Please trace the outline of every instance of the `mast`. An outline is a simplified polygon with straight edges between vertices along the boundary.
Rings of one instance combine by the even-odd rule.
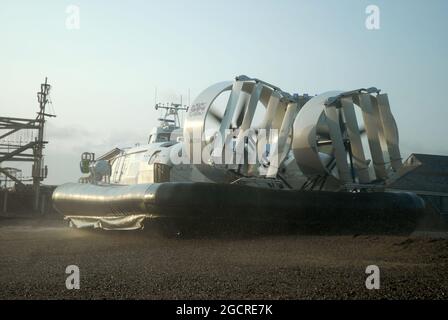
[[[41,90],[37,94],[39,104],[40,108],[37,116],[36,121],[38,124],[38,136],[35,141],[35,145],[33,149],[34,155],[34,161],[32,173],[33,182],[34,198],[34,203],[33,207],[35,211],[39,211],[40,187],[40,182],[46,177],[46,173],[43,167],[43,150],[44,146],[47,142],[44,139],[44,133],[45,117],[54,115],[46,114],[45,111],[46,105],[48,101],[48,97],[51,86],[47,83],[47,76],[45,79],[45,83],[41,84]]]
[[[164,126],[169,126],[170,124],[176,126],[176,127],[180,127],[179,111],[188,111],[188,106],[176,103],[166,104],[157,103],[155,106],[155,110],[161,109],[165,109],[165,114],[163,118],[159,118],[159,122],[160,120]],[[170,120],[169,117],[173,117]]]

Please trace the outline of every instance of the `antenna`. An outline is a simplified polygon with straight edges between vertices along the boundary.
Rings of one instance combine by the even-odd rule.
[[[165,114],[163,118],[159,118],[159,121],[161,121],[163,126],[168,126],[171,124],[173,124],[180,127],[179,111],[188,111],[188,107],[177,103],[168,103],[164,104],[160,103],[155,104],[155,109],[158,110],[158,109],[165,110]],[[169,116],[173,117],[173,119],[168,119]]]

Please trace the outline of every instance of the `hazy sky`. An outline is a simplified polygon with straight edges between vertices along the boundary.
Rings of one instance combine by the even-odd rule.
[[[45,183],[60,183],[77,179],[80,175],[78,163],[81,151],[93,151],[100,154],[117,145],[145,142],[151,128],[157,124],[158,112],[153,109],[155,86],[160,101],[179,101],[182,94],[186,103],[189,88],[192,100],[201,90],[218,81],[231,80],[237,75],[244,74],[266,80],[289,92],[316,94],[335,89],[347,90],[362,87],[376,86],[389,94],[392,110],[398,123],[402,153],[405,157],[412,152],[448,154],[448,138],[446,95],[448,81],[448,1],[371,0],[319,1],[278,0],[200,1],[195,0],[161,1],[35,1],[0,1],[0,115],[34,117],[37,108],[36,93],[46,75],[53,86],[51,96],[57,117],[48,122],[47,139],[51,140],[46,150],[46,162],[49,166],[49,178]],[[380,8],[380,30],[369,30],[365,27],[366,7],[372,4]],[[71,4],[80,8],[80,28],[74,31],[66,28],[67,8]]]

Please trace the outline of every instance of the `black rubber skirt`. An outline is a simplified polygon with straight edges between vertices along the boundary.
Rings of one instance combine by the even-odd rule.
[[[425,203],[421,198],[411,193],[373,192],[361,192],[355,193],[341,192],[285,190],[274,190],[237,185],[206,183],[168,183],[121,186],[78,184],[71,183],[59,186],[53,194],[53,203],[56,210],[65,216],[95,216],[102,217],[147,214],[146,224],[156,224],[174,232],[224,232],[232,230],[258,232],[289,232],[305,234],[340,233],[408,233],[415,230],[425,216]]]

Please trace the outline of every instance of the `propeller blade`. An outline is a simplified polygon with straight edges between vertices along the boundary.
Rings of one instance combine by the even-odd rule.
[[[241,107],[239,111],[238,116],[236,121],[236,125],[237,127],[241,126],[244,116],[244,109],[246,108]]]
[[[360,135],[365,135],[366,133],[366,129],[364,125],[362,125],[362,127],[361,125],[359,129]]]
[[[335,158],[333,155],[328,154],[320,152],[319,153],[319,157],[323,165],[328,168],[330,164],[331,165],[334,162]]]
[[[217,110],[215,108],[211,107],[208,112],[208,113],[216,122],[221,123],[223,119],[223,115]]]
[[[339,124],[341,132],[343,135],[346,131],[346,128],[343,116],[343,114],[340,109],[339,112]]]
[[[247,104],[250,97],[250,95],[243,95],[241,98],[242,100],[238,102],[238,103],[235,110],[234,117],[232,123],[232,127],[235,128],[239,128],[241,125],[243,121],[245,112],[245,108]],[[236,121],[235,119],[236,116]]]

